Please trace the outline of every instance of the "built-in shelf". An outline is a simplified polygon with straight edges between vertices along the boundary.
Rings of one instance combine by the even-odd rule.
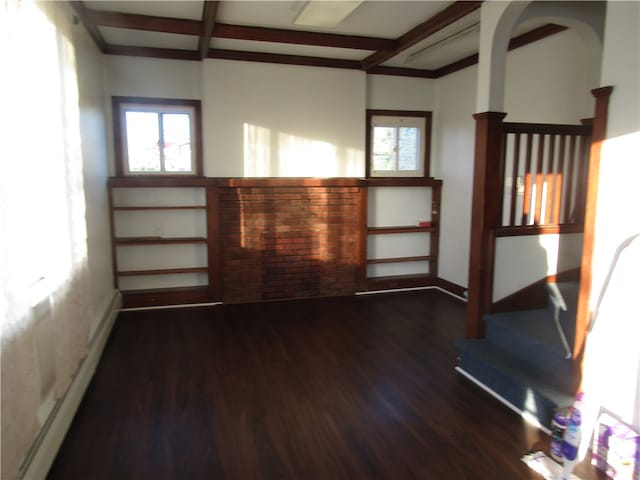
[[[429,234],[428,254],[426,255],[385,258],[371,258],[366,260],[366,265],[388,265],[413,262],[429,262],[428,273],[372,276],[366,278],[366,286],[368,290],[380,290],[400,288],[408,288],[433,285],[437,277],[439,242],[439,229],[441,193],[442,181],[431,178],[382,178],[378,179],[367,179],[368,187],[431,187],[430,216],[424,219],[430,222],[429,226],[411,225],[367,226],[365,230],[366,236],[425,233]],[[381,273],[386,269],[380,270],[373,266],[369,274],[376,272]],[[396,271],[402,271],[399,267]]]
[[[133,276],[156,275],[184,274],[189,273],[208,273],[208,267],[187,267],[185,268],[159,269],[140,270],[118,271],[118,275],[123,276]]]
[[[208,261],[201,258],[203,246],[208,247],[207,212],[206,191],[209,181],[203,177],[174,176],[168,177],[131,176],[122,178],[112,178],[108,180],[114,280],[115,287],[122,290],[124,307],[133,307],[210,302],[212,298],[209,283],[209,265],[194,267],[194,263],[200,265]],[[164,268],[160,251],[146,247],[168,248],[167,255],[174,255],[178,262],[173,268]],[[179,227],[166,236],[156,234],[164,231],[164,222],[170,223],[180,218]],[[152,285],[167,285],[162,288],[148,289]],[[193,260],[194,248],[197,248],[197,260]],[[135,266],[130,263],[132,256],[136,259]],[[208,285],[202,285],[204,275]],[[153,188],[162,190],[150,192]]]
[[[192,206],[119,206],[113,207],[113,211],[137,211],[160,210],[196,210],[200,209],[202,210],[206,210],[206,205],[194,205]]]
[[[389,263],[410,262],[431,261],[437,258],[433,256],[411,256],[409,257],[404,257],[384,258],[368,259],[366,264],[378,264]]]
[[[433,226],[428,227],[414,226],[387,226],[383,227],[368,227],[366,231],[370,234],[387,234],[408,233],[431,232],[438,230]]]
[[[173,244],[187,244],[200,243],[207,244],[207,239],[203,237],[169,237],[152,236],[148,237],[133,237],[115,238],[115,245],[150,245]]]

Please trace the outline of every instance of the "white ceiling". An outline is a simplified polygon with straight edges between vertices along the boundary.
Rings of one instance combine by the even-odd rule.
[[[393,40],[397,39],[453,3],[449,1],[418,1],[366,0],[336,27],[328,28],[302,26],[294,24],[294,20],[307,2],[298,0],[264,1],[231,0],[219,2],[215,23],[371,37]],[[479,32],[477,28],[458,38],[443,42],[447,38],[479,22],[480,13],[478,9],[384,62],[381,66],[434,70],[478,52]],[[363,61],[375,51],[305,45],[220,38],[215,36],[210,41],[210,48],[217,49],[327,58],[331,59]],[[203,17],[204,1],[90,1],[83,2],[87,9],[93,10],[201,21]],[[98,25],[98,29],[108,45],[158,48],[194,51],[198,49],[199,36],[187,35]],[[518,27],[514,35],[541,26],[544,22],[529,22]],[[416,54],[427,47],[442,42],[420,54]]]

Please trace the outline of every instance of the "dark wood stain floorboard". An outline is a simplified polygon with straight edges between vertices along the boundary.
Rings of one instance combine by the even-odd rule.
[[[456,356],[453,342],[464,334],[465,305],[437,291],[194,308],[123,312],[119,316],[100,364],[48,477],[54,479],[540,479],[519,460],[526,451],[548,448],[549,438],[455,372]],[[585,462],[578,471],[584,480],[601,477]]]

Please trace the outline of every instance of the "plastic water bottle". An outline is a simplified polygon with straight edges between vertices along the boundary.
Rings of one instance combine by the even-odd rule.
[[[574,467],[577,462],[581,437],[582,421],[582,405],[583,395],[581,392],[576,398],[576,400],[570,410],[568,416],[567,426],[564,435],[562,446],[562,455],[564,459],[564,464],[562,480],[569,480],[571,476]]]
[[[567,416],[566,412],[557,412],[553,417],[551,424],[551,432],[550,457],[559,462],[563,462],[562,446],[567,424]]]

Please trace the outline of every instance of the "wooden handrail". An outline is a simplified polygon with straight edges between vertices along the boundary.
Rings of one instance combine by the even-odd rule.
[[[497,227],[506,235],[521,235],[534,230],[521,227],[538,226],[559,226],[581,224],[584,216],[584,205],[586,174],[588,161],[588,147],[590,143],[592,127],[588,124],[575,125],[530,123],[512,123],[506,122],[501,124],[502,137],[501,164],[500,170],[503,174],[502,195],[500,222]],[[504,233],[511,228],[517,229],[512,233]]]

